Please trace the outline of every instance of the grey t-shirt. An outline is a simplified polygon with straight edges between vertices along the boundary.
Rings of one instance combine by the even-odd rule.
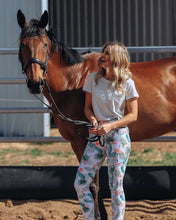
[[[123,88],[124,88],[126,92],[122,94],[122,91],[118,91],[114,89],[110,85],[110,81],[104,78],[99,78],[97,86],[95,82],[95,77],[97,73],[93,73],[91,74],[90,74],[86,81],[84,85],[83,90],[92,94],[92,106],[96,119],[100,121],[103,120],[110,120],[116,118],[120,119],[124,117],[124,111],[126,103],[126,99],[127,100],[134,97],[139,97],[135,87],[134,81],[130,78],[123,84]]]

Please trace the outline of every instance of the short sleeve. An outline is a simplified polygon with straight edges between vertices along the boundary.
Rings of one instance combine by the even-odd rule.
[[[94,73],[92,74],[90,74],[86,80],[82,90],[85,92],[87,92],[92,93],[92,89],[93,81],[95,77],[94,78]]]
[[[136,89],[134,81],[132,79],[128,79],[127,81],[126,94],[126,100],[136,97],[137,99],[139,96],[139,95]]]

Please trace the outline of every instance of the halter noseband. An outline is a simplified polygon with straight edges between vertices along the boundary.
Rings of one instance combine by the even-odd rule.
[[[42,61],[38,58],[32,57],[34,58],[29,59],[25,64],[22,64],[22,73],[25,74],[26,74],[26,71],[29,65],[33,64],[31,63],[35,63],[39,64],[44,71],[44,77],[45,75],[48,71],[48,66],[49,54],[49,50],[48,45],[46,45],[47,51],[46,59],[45,62]]]

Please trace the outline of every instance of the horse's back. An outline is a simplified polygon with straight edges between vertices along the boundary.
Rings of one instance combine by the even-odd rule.
[[[137,75],[141,75],[141,77],[146,75],[147,73],[147,76],[151,76],[149,75],[152,74],[157,70],[158,71],[157,73],[161,72],[159,71],[164,71],[169,67],[173,65],[174,66],[176,66],[176,57],[170,57],[168,58],[160,59],[152,61],[142,62],[131,62],[130,67],[131,72],[136,76]]]
[[[175,89],[176,81],[176,57],[172,57],[153,61],[136,63],[131,63],[130,69],[133,74],[133,78],[135,82],[136,88],[140,96],[138,101],[139,105],[139,113],[138,120],[130,126],[132,141],[141,140],[158,136],[175,129],[176,125],[176,93]]]

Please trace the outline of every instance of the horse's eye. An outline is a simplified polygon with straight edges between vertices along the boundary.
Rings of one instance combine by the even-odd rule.
[[[43,46],[47,47],[49,45],[47,43]]]

